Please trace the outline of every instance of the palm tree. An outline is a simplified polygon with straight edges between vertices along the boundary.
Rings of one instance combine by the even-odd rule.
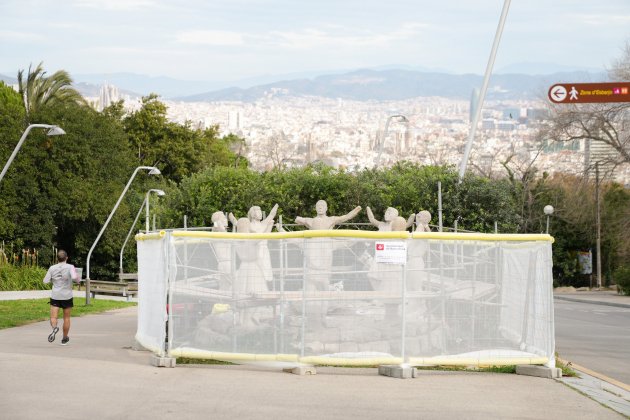
[[[18,79],[19,93],[23,100],[26,112],[26,117],[28,123],[32,115],[43,108],[53,105],[76,102],[74,103],[86,104],[85,100],[78,91],[71,87],[73,81],[68,72],[64,70],[59,70],[47,78],[41,62],[33,71],[30,65],[25,81],[23,77],[25,70],[20,70],[17,77]]]

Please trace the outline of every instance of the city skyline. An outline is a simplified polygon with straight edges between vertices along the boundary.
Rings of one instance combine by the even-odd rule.
[[[191,80],[235,80],[273,74],[294,74],[385,67],[433,69],[446,72],[483,74],[503,2],[487,0],[468,2],[395,1],[387,3],[348,1],[339,4],[328,1],[300,4],[280,0],[268,1],[256,0],[207,3],[199,0],[180,5],[170,0],[68,0],[60,4],[30,0],[4,2],[0,23],[0,74],[12,76],[18,70],[43,61],[47,70],[67,69],[71,74],[126,72]],[[528,2],[512,2],[494,69],[521,69],[534,72],[536,67],[557,66],[566,69],[606,69],[619,56],[621,49],[630,36],[630,3],[623,0],[612,0],[603,4],[588,2],[580,4],[564,0],[547,4],[541,0]]]

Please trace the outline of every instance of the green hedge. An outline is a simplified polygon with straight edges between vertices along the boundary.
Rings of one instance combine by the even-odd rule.
[[[622,266],[616,269],[613,276],[614,280],[617,285],[619,293],[626,295],[630,295],[630,266]]]
[[[46,274],[47,270],[39,267],[30,267],[14,266],[10,264],[0,265],[0,291],[34,290],[43,290],[50,289],[50,285],[43,284],[43,279]]]

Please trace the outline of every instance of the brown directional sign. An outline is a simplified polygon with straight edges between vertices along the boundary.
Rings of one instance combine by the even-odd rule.
[[[599,103],[622,102],[630,102],[630,82],[608,82],[606,83],[561,83],[551,86],[548,92],[548,97],[552,102],[561,104],[578,103]]]

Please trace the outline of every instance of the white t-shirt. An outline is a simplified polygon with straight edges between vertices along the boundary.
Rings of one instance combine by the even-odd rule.
[[[49,283],[52,281],[53,286],[51,296],[52,299],[59,300],[67,300],[73,298],[72,285],[72,281],[81,282],[74,266],[65,262],[61,262],[50,267],[43,281],[45,283]]]

